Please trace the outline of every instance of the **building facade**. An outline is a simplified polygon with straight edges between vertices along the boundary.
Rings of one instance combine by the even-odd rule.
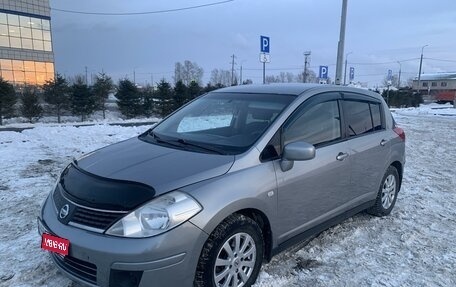
[[[43,85],[45,81],[53,79],[55,74],[53,48],[52,44],[50,8],[49,0],[0,0],[0,72],[3,79],[15,85]]]
[[[424,99],[428,101],[437,102],[452,102],[456,97],[456,73],[438,73],[434,74],[422,74],[420,78],[419,84],[417,76],[413,81],[413,89],[418,91],[422,94]]]

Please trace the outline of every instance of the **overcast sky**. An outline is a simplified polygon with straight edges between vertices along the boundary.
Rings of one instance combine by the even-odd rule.
[[[51,15],[56,68],[59,73],[69,76],[83,73],[86,65],[90,75],[103,70],[115,79],[126,76],[132,79],[134,69],[137,83],[156,82],[163,77],[172,82],[175,61],[193,60],[204,69],[204,83],[209,82],[211,69],[231,69],[231,55],[236,54],[236,71],[243,65],[243,79],[251,78],[256,84],[262,82],[262,66],[259,61],[260,45],[260,35],[270,36],[271,63],[266,65],[266,75],[277,74],[282,71],[297,74],[303,70],[304,62],[303,51],[312,51],[310,67],[318,73],[318,65],[329,65],[329,76],[334,79],[342,0],[283,0],[279,1],[259,0],[235,0],[227,3],[196,9],[165,13],[128,16],[107,16],[74,14],[52,10]],[[353,52],[348,57],[348,63],[355,68],[355,80],[368,83],[372,87],[381,83],[389,68],[397,75],[399,68],[397,61],[409,60],[402,62],[402,77],[404,81],[417,75],[421,50],[425,44],[423,67],[423,73],[456,71],[456,0],[419,1],[415,0],[348,0],[345,53]],[[218,2],[223,0],[129,0],[51,0],[51,8],[90,12],[134,13],[179,8]]]

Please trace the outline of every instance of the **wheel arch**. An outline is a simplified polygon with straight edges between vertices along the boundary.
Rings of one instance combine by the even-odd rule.
[[[402,183],[403,175],[403,167],[402,163],[398,161],[394,161],[389,165],[395,167],[398,172],[399,176],[399,191],[400,191]]]
[[[259,226],[262,231],[262,235],[264,242],[264,259],[269,262],[272,257],[272,232],[270,222],[267,216],[261,211],[257,209],[251,208],[247,208],[245,209],[239,210],[233,213],[236,214],[241,214],[250,218],[256,222]]]

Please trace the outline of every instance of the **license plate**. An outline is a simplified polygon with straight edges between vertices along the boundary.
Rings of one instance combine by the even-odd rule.
[[[69,240],[51,235],[46,233],[43,233],[42,235],[41,248],[45,250],[60,254],[66,256],[68,255],[69,247],[70,243]]]

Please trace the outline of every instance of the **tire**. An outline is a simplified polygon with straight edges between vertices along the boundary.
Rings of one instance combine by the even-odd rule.
[[[250,287],[256,280],[262,264],[264,251],[264,244],[261,227],[252,219],[246,216],[239,214],[233,214],[226,218],[212,233],[207,240],[202,250],[195,275],[194,286],[203,287],[229,286],[244,287]]]
[[[394,207],[399,189],[400,184],[400,180],[398,172],[396,168],[392,166],[389,166],[381,182],[379,189],[378,194],[376,198],[375,203],[372,207],[367,210],[368,213],[380,217],[388,215]]]

